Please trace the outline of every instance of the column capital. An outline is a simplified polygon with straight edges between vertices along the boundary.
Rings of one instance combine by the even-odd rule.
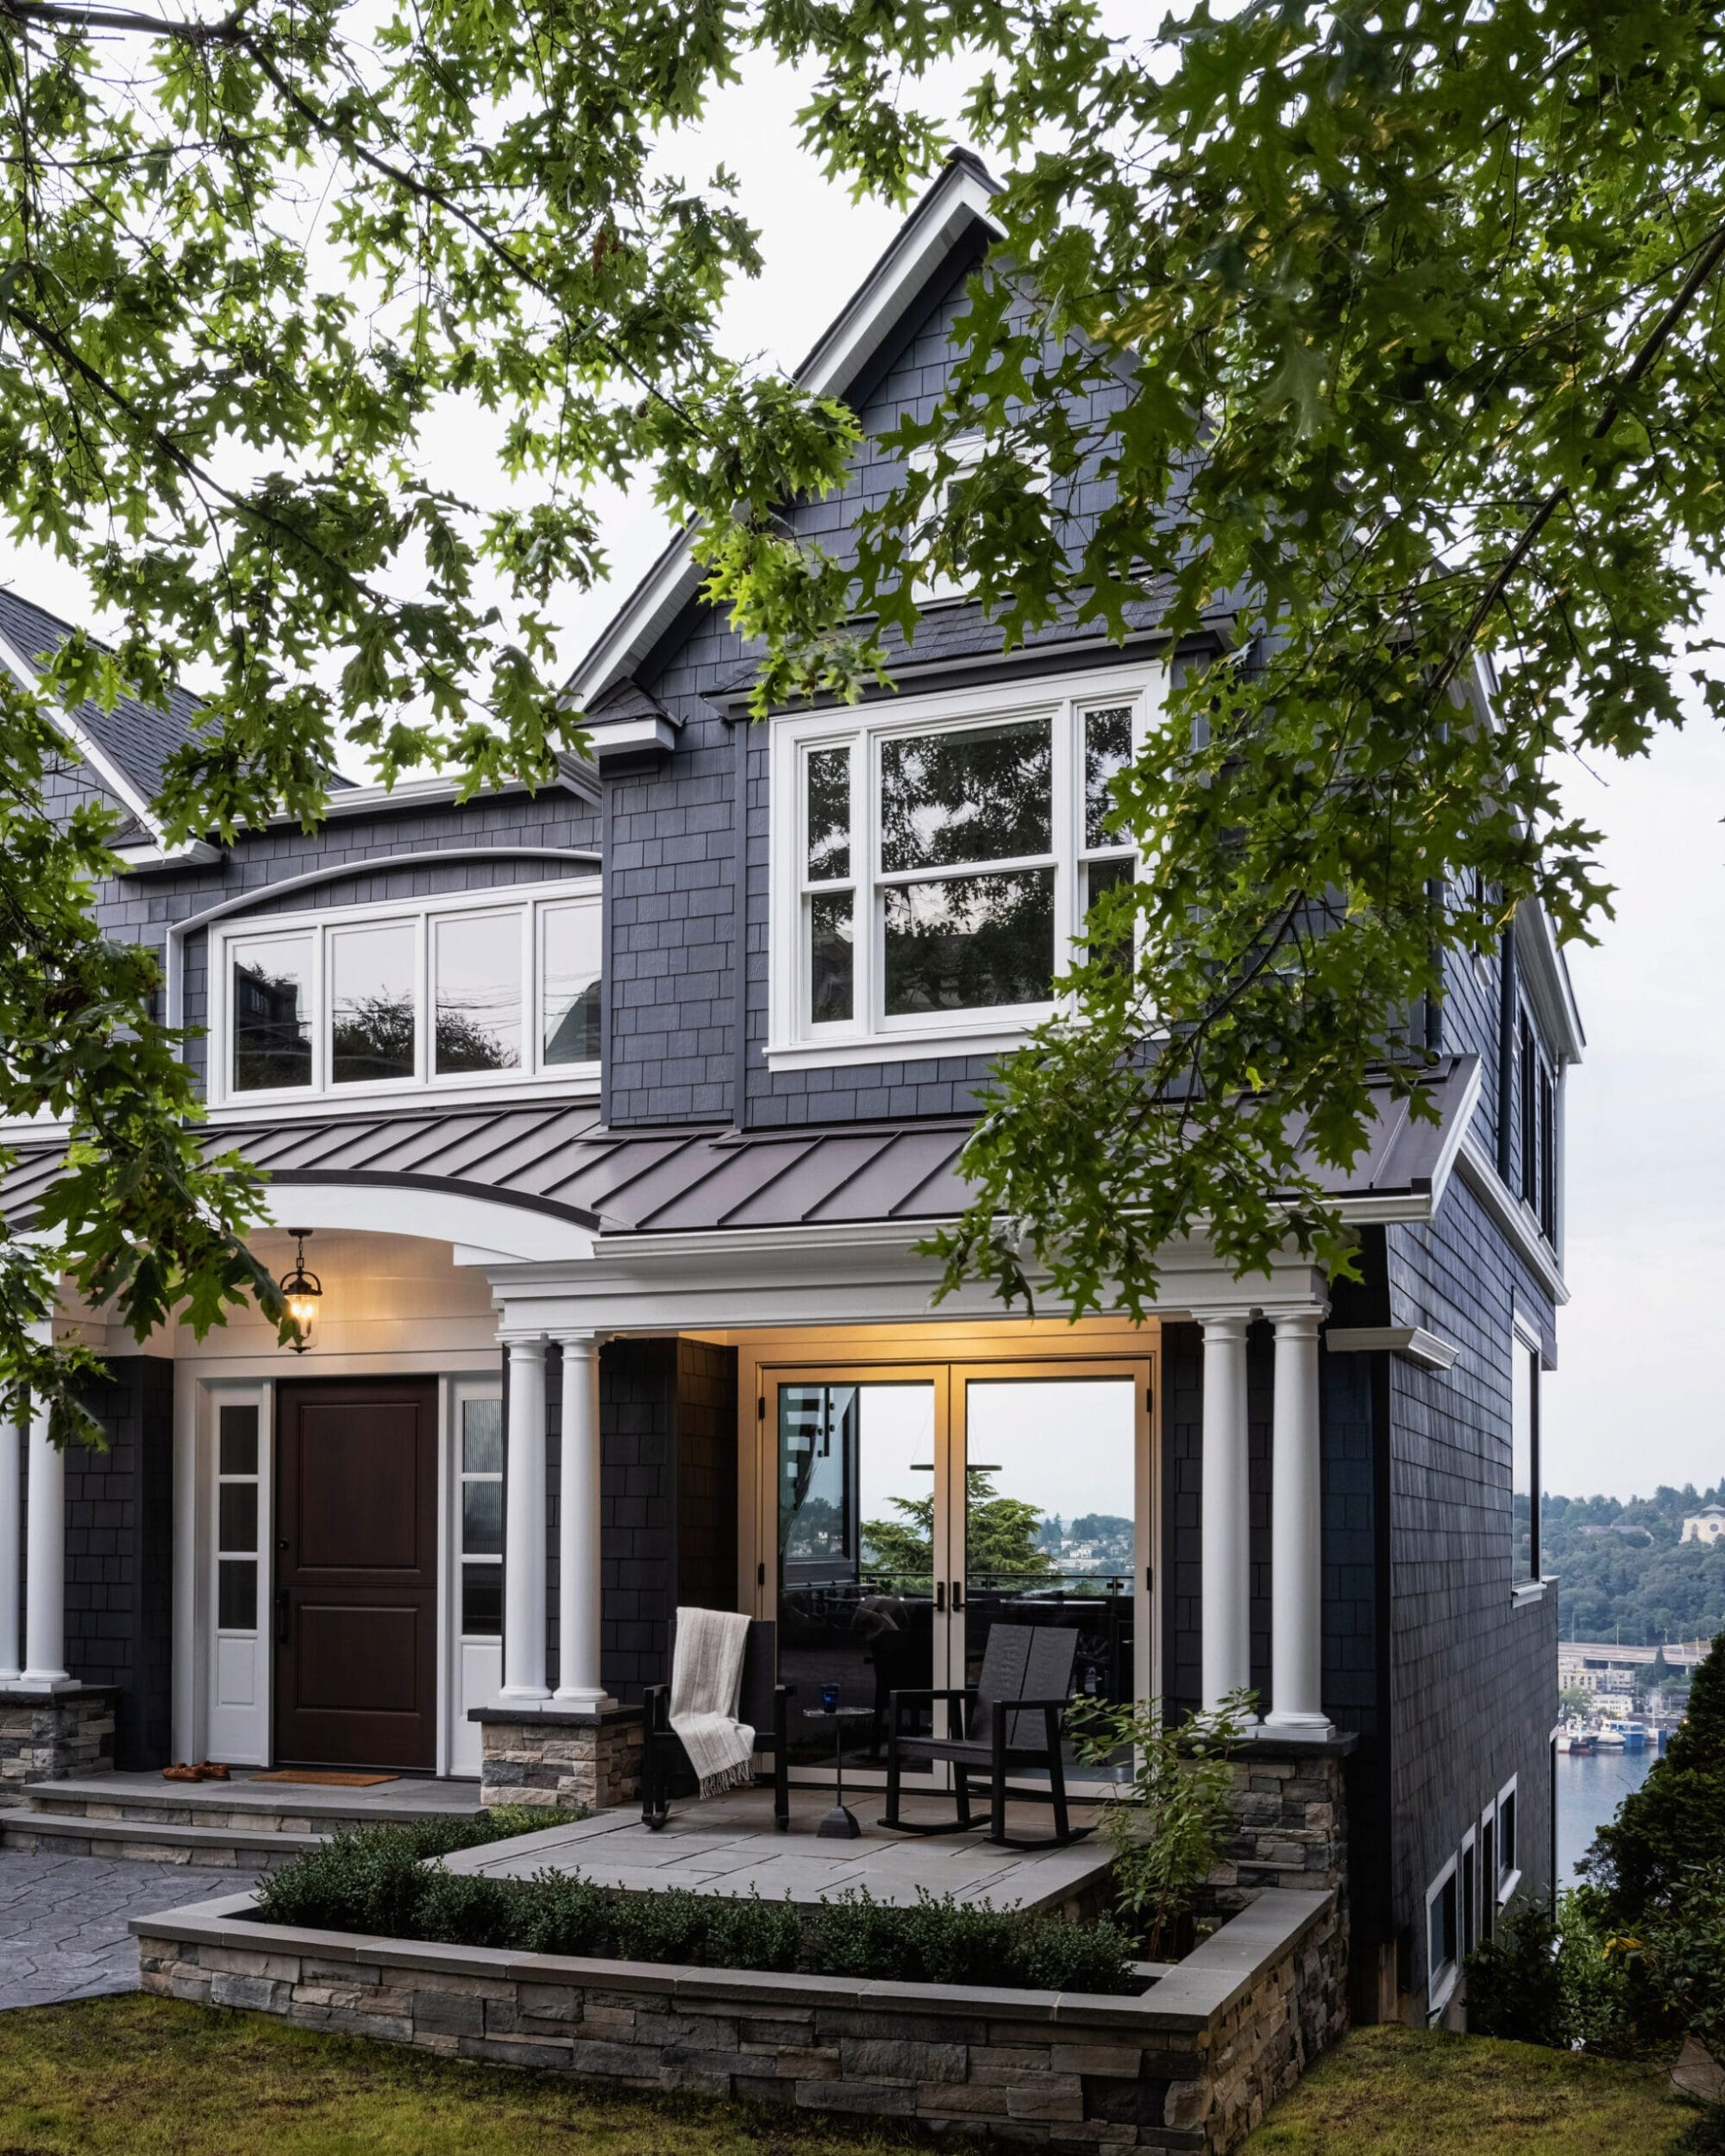
[[[551,1342],[560,1347],[566,1357],[571,1355],[586,1356],[597,1353],[605,1336],[594,1330],[559,1330],[552,1332],[549,1337]]]
[[[1208,1337],[1225,1339],[1236,1335],[1243,1339],[1251,1320],[1251,1311],[1245,1307],[1233,1307],[1194,1309],[1191,1313],[1195,1321],[1200,1324]]]
[[[1298,1337],[1303,1332],[1314,1338],[1328,1313],[1328,1303],[1265,1307],[1264,1317],[1271,1322],[1277,1337]]]
[[[499,1344],[507,1350],[511,1358],[530,1359],[543,1359],[548,1351],[549,1337],[543,1332],[499,1330],[497,1335]]]

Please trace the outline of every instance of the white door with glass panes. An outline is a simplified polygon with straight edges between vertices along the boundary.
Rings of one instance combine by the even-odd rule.
[[[452,1387],[452,1451],[450,1473],[452,1670],[449,1771],[456,1776],[479,1776],[481,1764],[481,1731],[467,1716],[495,1697],[502,1684],[504,1432],[500,1385],[494,1380],[456,1382]]]
[[[776,1494],[770,1613],[777,1617],[781,1680],[796,1687],[790,1706],[791,1757],[801,1779],[825,1777],[842,1748],[847,1779],[883,1773],[894,1694],[903,1727],[923,1732],[945,1727],[949,1705],[938,1695],[976,1686],[996,1626],[1045,1626],[1070,1634],[1074,1721],[1067,1773],[1080,1783],[1119,1780],[1126,1762],[1112,1746],[1079,1757],[1077,1725],[1151,1689],[1154,1486],[1151,1466],[1151,1363],[1148,1358],[1058,1364],[947,1363],[763,1370],[761,1424],[773,1451],[762,1482]],[[944,1776],[923,1769],[906,1785],[944,1788]],[[856,1712],[837,1722],[823,1711],[835,1705]]]
[[[270,1691],[273,1612],[270,1591],[271,1427],[271,1388],[255,1384],[200,1386],[198,1443],[204,1470],[205,1533],[210,1561],[199,1591],[209,1595],[205,1757],[233,1764],[267,1766],[270,1762]]]

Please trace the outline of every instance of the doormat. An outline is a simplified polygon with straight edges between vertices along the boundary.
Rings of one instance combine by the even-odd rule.
[[[400,1777],[392,1774],[313,1770],[278,1770],[252,1774],[248,1778],[251,1783],[283,1783],[350,1788],[364,1788],[392,1783]]]

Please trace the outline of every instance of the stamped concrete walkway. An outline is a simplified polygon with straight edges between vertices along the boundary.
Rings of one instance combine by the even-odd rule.
[[[135,1990],[138,1980],[137,1943],[126,1929],[129,1918],[242,1890],[252,1881],[242,1871],[34,1852],[0,1851],[0,2010]]]

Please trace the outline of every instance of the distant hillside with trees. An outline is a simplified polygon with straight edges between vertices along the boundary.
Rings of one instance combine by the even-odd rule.
[[[1542,1571],[1559,1576],[1559,1637],[1647,1645],[1715,1636],[1725,1629],[1725,1543],[1682,1543],[1682,1521],[1709,1504],[1725,1504],[1725,1481],[1711,1489],[1659,1487],[1652,1496],[1623,1501],[1603,1496],[1574,1498],[1546,1494],[1541,1500]]]

